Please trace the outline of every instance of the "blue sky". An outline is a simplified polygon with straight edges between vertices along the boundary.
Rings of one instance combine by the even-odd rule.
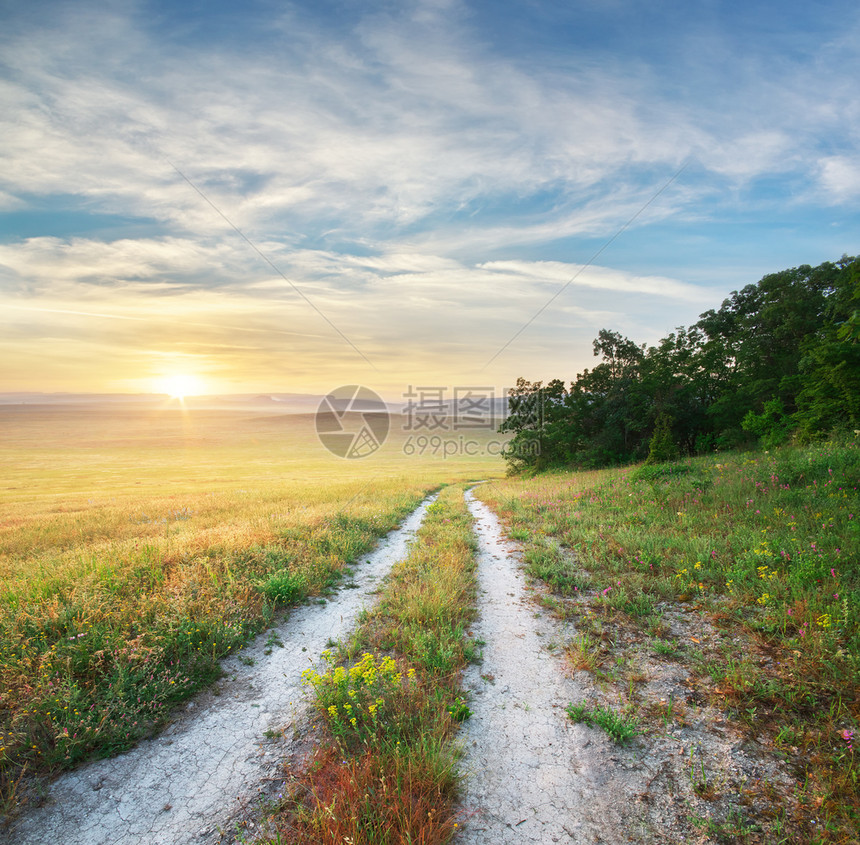
[[[321,391],[358,381],[395,397],[411,384],[509,386],[517,377],[570,379],[593,362],[590,340],[604,327],[649,344],[769,271],[856,254],[860,229],[860,8],[849,2],[792,3],[482,2],[148,3],[1,3],[0,53],[0,390],[147,391],[179,373],[210,392]],[[488,367],[487,361],[565,284],[564,293]]]

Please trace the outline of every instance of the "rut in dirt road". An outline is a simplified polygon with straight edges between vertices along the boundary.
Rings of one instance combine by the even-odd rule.
[[[494,845],[565,842],[629,842],[622,819],[628,795],[614,785],[618,772],[610,757],[614,750],[605,737],[568,720],[565,705],[583,695],[578,685],[565,674],[561,660],[545,648],[556,632],[548,621],[536,617],[536,606],[529,601],[523,576],[493,512],[470,493],[466,494],[478,538],[479,621],[473,628],[475,636],[485,642],[482,664],[468,668],[464,681],[472,696],[473,717],[465,723],[460,735],[466,752],[460,767],[466,776],[463,823],[456,841],[459,845]]]
[[[244,801],[256,794],[259,784],[277,772],[277,764],[291,749],[266,739],[266,730],[281,731],[302,720],[308,710],[302,693],[301,673],[319,660],[328,640],[348,636],[362,608],[372,602],[372,593],[395,562],[405,558],[408,544],[421,524],[434,495],[425,500],[376,550],[356,564],[354,579],[356,589],[343,591],[325,606],[307,605],[292,610],[288,620],[261,636],[239,656],[224,661],[225,679],[219,683],[220,695],[205,693],[186,705],[186,712],[156,739],[144,742],[119,758],[95,762],[59,778],[50,788],[45,806],[26,813],[1,840],[18,845],[178,845],[218,842],[218,826],[225,826]],[[274,633],[284,644],[266,657],[267,641]]]

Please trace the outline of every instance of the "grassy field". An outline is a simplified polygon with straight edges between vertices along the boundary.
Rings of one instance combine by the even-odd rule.
[[[860,602],[860,449],[855,442],[708,457],[653,467],[505,478],[499,458],[481,453],[496,435],[472,436],[478,456],[428,445],[422,450],[397,425],[382,450],[363,460],[347,461],[330,456],[317,441],[312,418],[243,409],[0,407],[0,788],[8,812],[34,778],[128,747],[169,719],[172,706],[219,677],[219,660],[265,627],[279,608],[329,591],[345,565],[370,548],[429,492],[444,488],[408,561],[396,569],[376,610],[365,618],[355,639],[330,655],[328,672],[307,676],[328,733],[304,779],[271,820],[274,842],[327,830],[361,841],[446,841],[453,831],[454,761],[450,741],[456,721],[469,713],[458,692],[458,672],[475,651],[466,634],[473,604],[471,523],[462,501],[461,482],[496,477],[478,493],[507,520],[511,536],[523,544],[527,571],[553,588],[544,605],[576,623],[577,637],[564,647],[574,665],[615,689],[627,706],[616,714],[571,702],[570,717],[599,724],[608,715],[658,729],[680,717],[636,692],[635,648],[684,665],[731,724],[787,763],[795,781],[791,796],[768,784],[756,784],[748,822],[708,828],[717,841],[855,842],[860,810],[855,742],[860,721],[860,624],[856,613]],[[668,637],[669,617],[676,626],[690,619],[690,637]],[[336,807],[360,806],[361,812],[338,814]]]
[[[324,672],[306,671],[305,682],[311,689],[325,729],[314,755],[290,783],[282,801],[268,813],[266,842],[276,845],[307,842],[334,843],[349,842],[384,845],[431,844],[449,842],[457,827],[454,805],[458,783],[454,737],[458,723],[471,714],[460,694],[460,672],[467,662],[477,657],[479,648],[466,631],[475,613],[474,553],[476,545],[469,513],[459,486],[445,488],[431,507],[406,560],[395,566],[376,608],[365,614],[361,625],[351,640],[324,654],[329,666]]]
[[[527,571],[553,588],[546,606],[575,621],[578,636],[566,646],[573,665],[618,688],[628,716],[659,725],[672,717],[636,692],[645,679],[635,672],[635,650],[645,647],[666,658],[684,662],[714,705],[751,739],[784,759],[794,776],[793,795],[766,794],[772,814],[750,820],[759,833],[747,841],[745,829],[711,830],[718,841],[856,842],[860,813],[857,754],[860,668],[860,450],[856,442],[751,454],[724,455],[656,466],[589,473],[559,473],[501,480],[478,488],[478,494],[507,519],[511,536],[523,543]],[[691,620],[690,636],[681,641],[667,637],[666,616]],[[574,709],[573,719],[594,716]],[[695,632],[714,629],[710,640]],[[771,787],[759,783],[762,795]]]
[[[366,459],[348,461],[331,456],[318,442],[311,417],[249,410],[4,406],[0,410],[0,782],[5,809],[13,809],[22,779],[68,767],[91,755],[118,752],[151,732],[169,716],[170,707],[218,677],[218,660],[267,625],[277,607],[328,591],[344,565],[367,551],[429,492],[445,483],[502,474],[498,457],[451,454],[444,460],[432,444],[420,451],[397,426],[382,449]],[[480,446],[496,437],[490,433],[472,439]]]

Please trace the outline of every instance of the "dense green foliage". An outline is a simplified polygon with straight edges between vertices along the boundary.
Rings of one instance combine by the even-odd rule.
[[[857,304],[860,293],[860,259],[847,257],[815,267],[806,265],[771,274],[731,295],[718,310],[708,310],[689,328],[679,327],[653,347],[641,346],[615,332],[602,329],[594,343],[594,352],[603,362],[579,375],[568,385],[557,378],[545,384],[520,379],[510,393],[510,413],[500,430],[515,432],[507,457],[512,469],[568,464],[599,466],[649,458],[651,464],[680,454],[696,454],[760,441],[767,449],[794,437],[805,443],[835,431],[860,429],[860,333]]]

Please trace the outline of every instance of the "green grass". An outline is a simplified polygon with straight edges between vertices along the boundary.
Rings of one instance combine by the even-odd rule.
[[[695,673],[712,681],[714,702],[744,729],[767,743],[790,735],[796,768],[803,771],[802,811],[795,823],[809,841],[838,842],[856,828],[860,814],[857,756],[847,737],[860,729],[860,616],[860,448],[854,441],[805,447],[787,447],[767,453],[726,454],[655,466],[586,474],[556,473],[498,481],[477,491],[507,519],[512,533],[525,539],[524,559],[537,562],[529,570],[555,588],[568,617],[578,618],[579,635],[567,650],[576,665],[598,673],[607,656],[606,630],[637,629],[658,655],[688,662]],[[703,642],[693,650],[662,640],[660,614],[671,607],[693,621],[699,616],[724,634],[721,642]],[[588,573],[588,580],[568,587],[572,571]],[[811,826],[814,816],[828,821]]]
[[[342,648],[325,652],[326,669],[305,672],[305,683],[312,689],[316,707],[325,724],[325,733],[304,773],[294,782],[292,792],[269,816],[266,826],[268,843],[391,843],[447,843],[456,829],[454,803],[458,782],[454,736],[458,723],[472,715],[460,692],[459,675],[468,660],[475,658],[478,645],[468,637],[467,627],[475,612],[474,541],[469,514],[459,487],[448,487],[431,507],[408,557],[392,571],[376,609],[366,613],[356,634]]]
[[[638,732],[636,720],[618,713],[610,708],[599,705],[590,707],[582,702],[576,704],[572,703],[565,709],[569,717],[573,722],[599,727],[604,730],[613,741],[622,745],[628,743]]]
[[[4,483],[0,498],[0,808],[13,810],[22,774],[47,774],[126,749],[164,723],[172,707],[219,677],[219,659],[236,650],[269,624],[278,607],[329,593],[346,568],[411,511],[428,492],[451,480],[490,476],[500,468],[484,459],[406,458],[399,449],[402,434],[395,433],[380,453],[361,461],[345,461],[329,455],[316,440],[311,418],[245,411],[0,407],[0,461]]]

